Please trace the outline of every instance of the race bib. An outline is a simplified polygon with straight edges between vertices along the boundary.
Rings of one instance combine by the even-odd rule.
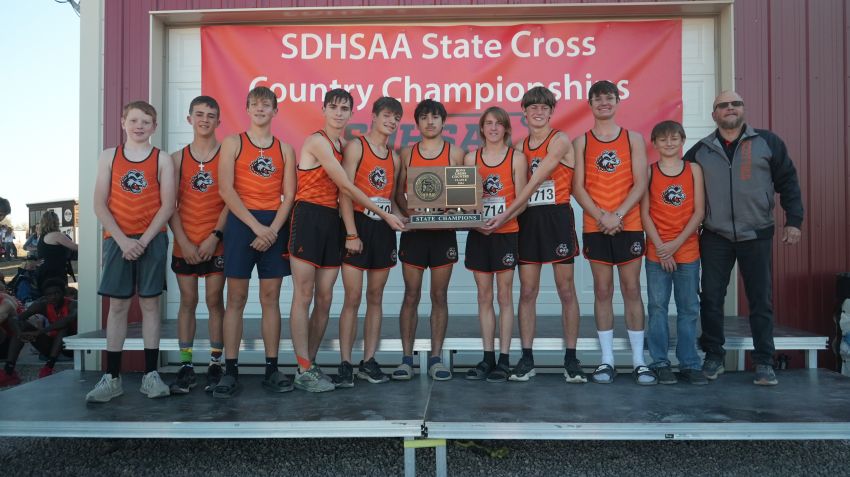
[[[505,212],[506,208],[506,201],[504,197],[487,197],[482,199],[483,213],[484,218],[493,218],[500,214]]]
[[[550,205],[555,204],[555,185],[553,180],[547,180],[541,184],[535,192],[531,196],[528,201],[528,206]]]
[[[388,213],[392,213],[392,208],[390,200],[382,197],[371,197],[370,200],[377,206],[382,210]],[[374,220],[383,220],[380,216],[368,209],[363,209],[366,216]]]

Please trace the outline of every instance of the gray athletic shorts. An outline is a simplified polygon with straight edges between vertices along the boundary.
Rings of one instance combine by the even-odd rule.
[[[167,260],[168,239],[166,232],[161,232],[153,238],[140,258],[134,261],[125,260],[122,255],[122,251],[113,238],[108,238],[103,241],[103,271],[98,291],[99,295],[123,299],[130,298],[137,293],[141,297],[155,297],[161,295],[165,287],[165,275]],[[129,238],[139,238],[138,234]]]

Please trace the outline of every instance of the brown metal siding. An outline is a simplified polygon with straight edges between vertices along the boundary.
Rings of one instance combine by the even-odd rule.
[[[773,130],[784,139],[799,173],[806,211],[802,245],[788,248],[780,243],[781,229],[777,233],[774,261],[774,290],[776,318],[779,323],[827,334],[832,330],[830,314],[834,303],[834,277],[837,272],[850,270],[848,243],[850,236],[850,171],[848,138],[850,134],[850,100],[847,93],[850,74],[850,9],[846,0],[747,0],[737,2],[734,9],[735,27],[735,83],[747,104],[748,121],[755,126]],[[513,3],[542,3],[538,0],[524,1],[475,1],[437,0],[367,1],[135,0],[131,2],[106,2],[104,123],[104,146],[112,146],[121,142],[120,106],[131,100],[148,97],[148,11],[229,8],[321,6],[401,5],[439,5]],[[580,2],[548,1],[544,3],[597,3],[610,0]],[[784,215],[777,210],[777,224],[784,224]]]

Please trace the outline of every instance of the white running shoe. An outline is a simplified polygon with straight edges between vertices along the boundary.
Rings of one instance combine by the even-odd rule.
[[[122,380],[120,376],[113,378],[110,373],[105,373],[96,385],[86,396],[86,401],[91,402],[104,403],[123,394]]]
[[[150,398],[156,398],[168,396],[170,395],[170,391],[169,386],[164,383],[157,371],[151,371],[143,376],[140,392]]]

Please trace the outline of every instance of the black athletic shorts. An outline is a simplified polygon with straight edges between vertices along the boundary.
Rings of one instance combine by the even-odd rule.
[[[574,258],[579,252],[579,246],[575,229],[574,214],[571,205],[567,204],[544,205],[529,207],[518,217],[519,227],[519,264],[542,264],[555,263],[570,264],[574,263]]]
[[[335,268],[341,266],[344,235],[342,233],[341,221],[337,209],[323,206],[304,201],[297,201],[293,207],[289,239],[289,251],[290,257],[305,261],[318,268]]]
[[[172,255],[171,266],[172,271],[177,275],[202,277],[222,273],[224,272],[224,256],[214,256],[209,260],[195,264],[189,264],[183,257],[179,257]]]
[[[395,231],[390,228],[385,221],[372,219],[361,212],[355,212],[354,217],[357,233],[363,244],[363,250],[358,254],[350,254],[343,246],[343,263],[362,270],[383,270],[391,268],[397,264],[398,257]]]
[[[473,230],[468,233],[466,244],[465,263],[466,268],[475,272],[496,273],[515,269],[517,263],[518,233],[514,232],[506,233],[496,233],[485,235]]]
[[[405,264],[421,269],[432,268],[439,268],[452,265],[458,261],[458,250],[455,230],[417,230],[417,231],[402,232],[399,247],[399,260]]]
[[[645,240],[643,231],[623,231],[613,236],[607,235],[601,232],[583,233],[584,255],[589,261],[611,265],[622,265],[642,258],[645,252]]]

